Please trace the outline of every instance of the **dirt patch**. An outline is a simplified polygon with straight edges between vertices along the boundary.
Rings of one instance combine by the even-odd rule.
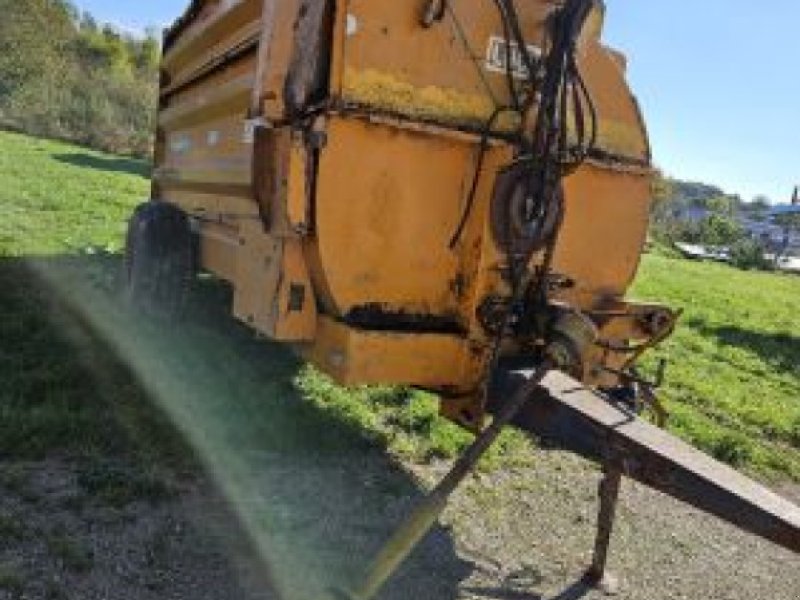
[[[459,496],[446,517],[455,527],[461,555],[478,557],[474,573],[461,587],[464,598],[566,600],[576,598],[602,598],[603,594],[583,587],[578,580],[591,559],[597,504],[596,495],[600,474],[594,467],[577,458],[558,453],[542,453],[535,468],[499,473],[472,482]],[[626,481],[623,487],[618,521],[611,550],[610,569],[622,581],[621,599],[646,600],[713,598],[721,600],[796,600],[800,595],[800,558],[638,484]]]
[[[32,463],[0,463],[0,598],[159,600],[240,598],[250,600],[269,598],[269,582],[257,578],[258,569],[253,553],[225,504],[208,486],[201,483],[184,486],[179,494],[171,499],[142,497],[123,502],[104,497],[81,483],[86,470],[85,466],[54,460]]]
[[[267,567],[230,509],[208,482],[184,483],[172,497],[138,498],[120,505],[85,490],[84,466],[50,459],[35,463],[3,463],[0,469],[0,598],[153,599],[265,600],[282,597],[271,587]],[[586,462],[558,452],[542,452],[534,466],[476,476],[457,494],[442,523],[381,595],[385,599],[565,600],[603,596],[578,584],[592,548],[599,471]],[[622,579],[621,599],[646,600],[713,598],[723,600],[797,600],[800,589],[800,559],[641,486],[626,481],[610,567]],[[298,564],[297,569],[323,569],[326,555],[332,565],[341,561],[330,552],[367,556],[418,499],[418,492],[392,488],[392,476],[385,473],[385,464],[367,458],[357,463],[335,460],[312,464],[265,464],[265,471],[280,469],[292,493],[312,492],[319,478],[353,480],[333,487],[331,496],[318,499],[320,507],[330,501],[329,519],[304,500],[310,512],[280,515],[271,524],[276,545],[289,544],[292,537],[315,540],[321,548],[316,566]],[[354,491],[355,480],[368,491],[344,510],[337,489]],[[419,482],[433,482],[445,469],[441,466],[412,469]],[[365,504],[377,498],[386,500],[380,510]]]

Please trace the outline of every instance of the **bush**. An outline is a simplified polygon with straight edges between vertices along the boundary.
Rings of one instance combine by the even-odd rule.
[[[765,256],[765,249],[761,243],[751,239],[741,239],[732,245],[730,250],[732,264],[739,268],[749,270],[773,270],[773,265]]]
[[[734,218],[725,214],[717,213],[712,213],[702,222],[701,229],[701,239],[704,244],[715,247],[730,246],[740,241],[745,234],[741,226]]]

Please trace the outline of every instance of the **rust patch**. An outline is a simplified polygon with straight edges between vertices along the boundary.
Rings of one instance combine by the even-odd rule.
[[[345,316],[344,320],[347,325],[360,329],[372,331],[461,335],[466,335],[466,331],[456,315],[415,314],[400,310],[395,310],[380,303],[373,303],[355,307]]]

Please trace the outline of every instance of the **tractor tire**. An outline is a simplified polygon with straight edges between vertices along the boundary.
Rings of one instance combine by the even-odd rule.
[[[126,296],[132,307],[148,316],[167,319],[175,319],[183,316],[190,294],[196,271],[195,238],[187,215],[177,207],[163,202],[151,201],[138,206],[129,222],[126,242],[125,265]]]

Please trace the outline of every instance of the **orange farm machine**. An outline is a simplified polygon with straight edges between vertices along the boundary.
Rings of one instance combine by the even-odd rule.
[[[285,343],[343,384],[399,384],[437,392],[444,415],[477,435],[473,445],[376,558],[363,581],[342,595],[361,600],[374,597],[437,519],[450,496],[504,427],[511,424],[603,464],[597,547],[588,578],[602,583],[621,478],[632,478],[800,553],[800,509],[657,428],[666,416],[655,395],[656,382],[644,380],[635,367],[641,356],[672,334],[679,316],[671,308],[627,300],[647,238],[653,171],[645,121],[626,81],[627,57],[602,43],[605,6],[597,0],[197,0],[165,35],[152,198],[132,216],[127,242],[127,280],[131,301],[147,309],[170,314],[180,311],[192,278],[201,270],[231,283],[234,315],[260,334]],[[657,424],[639,416],[649,408]]]

